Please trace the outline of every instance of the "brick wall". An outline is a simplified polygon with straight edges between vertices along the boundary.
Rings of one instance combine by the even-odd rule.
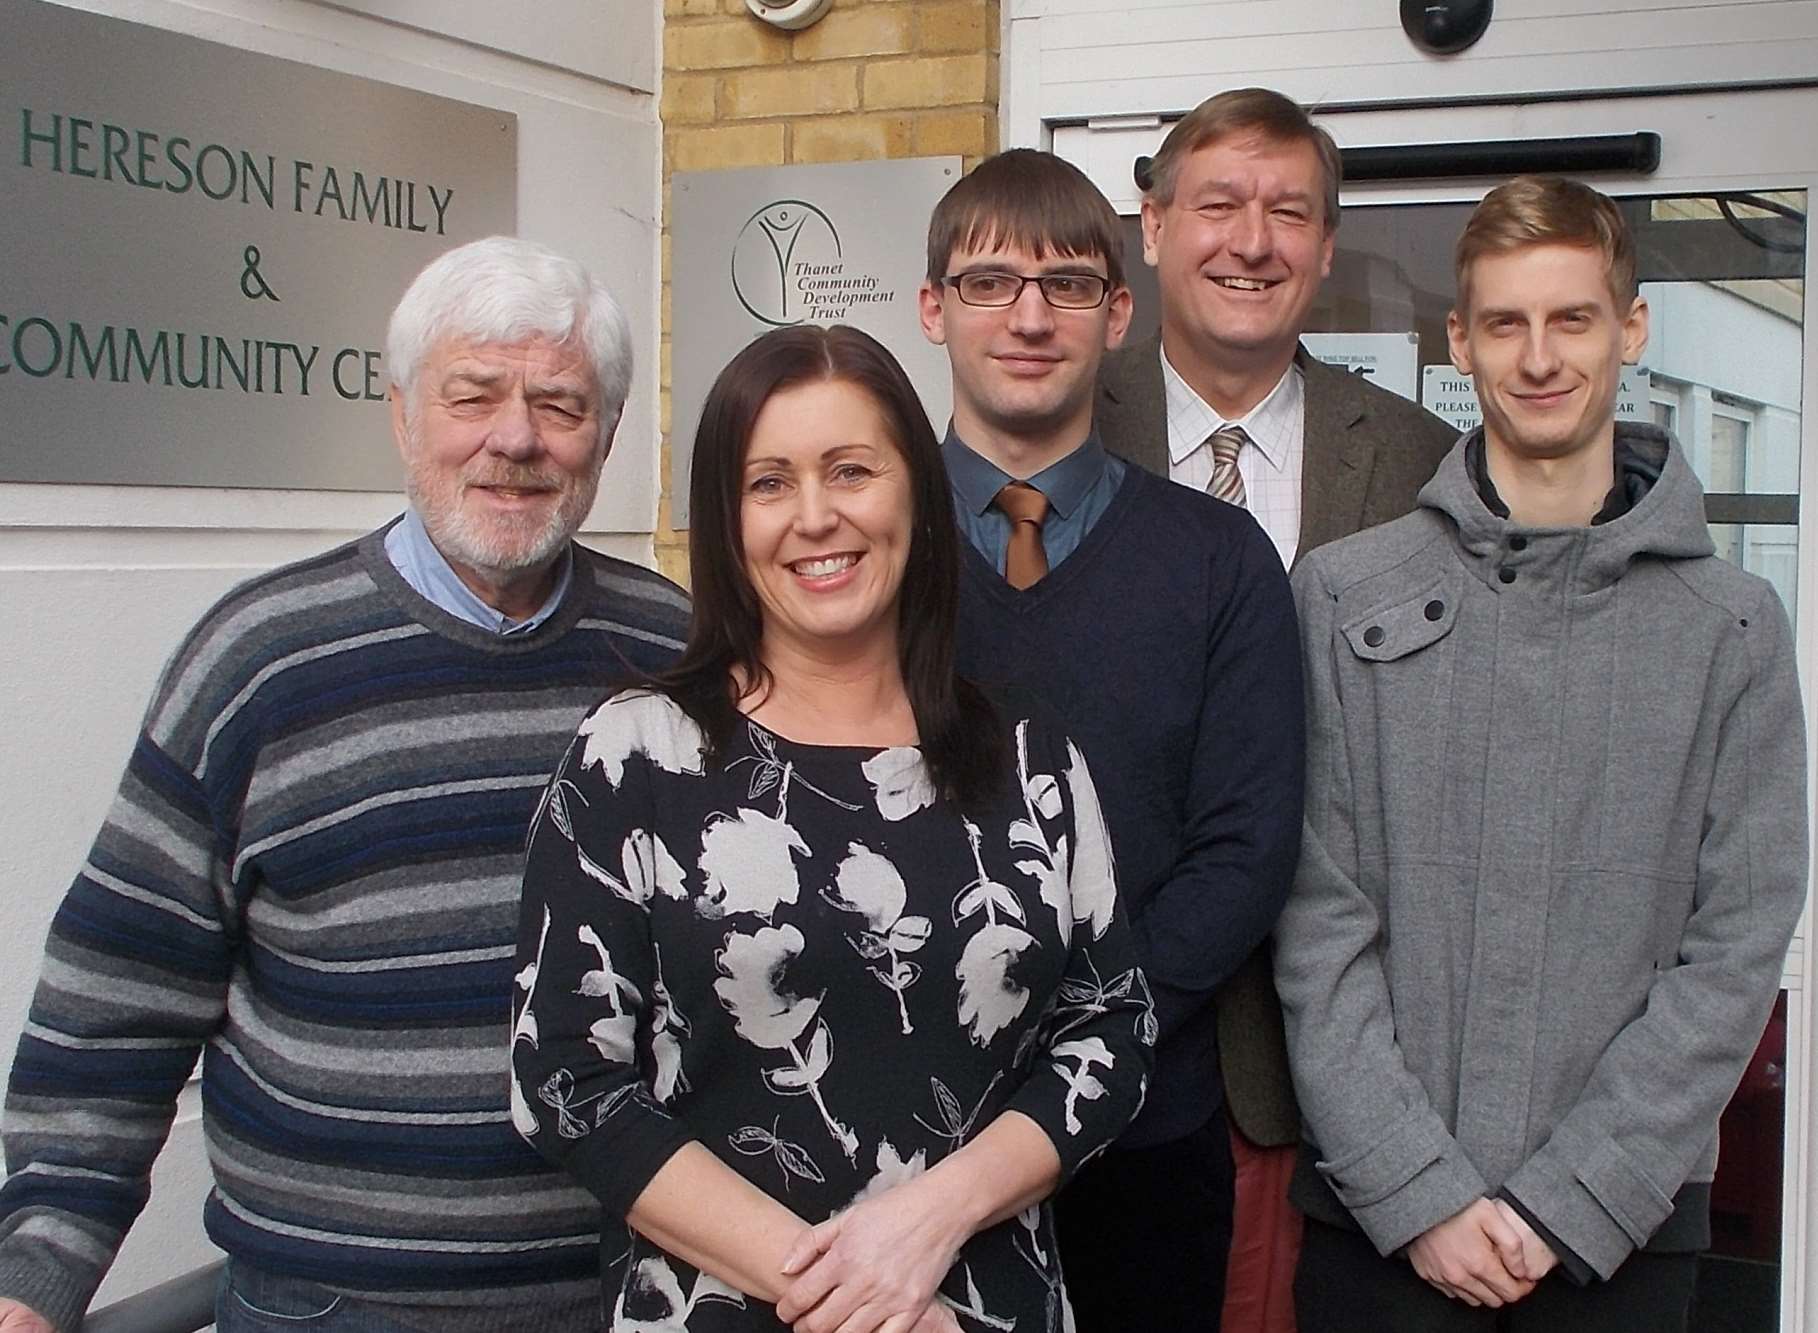
[[[655,543],[660,568],[673,578],[687,579],[686,535],[670,527],[670,302],[669,178],[676,171],[958,154],[970,163],[997,148],[999,0],[839,0],[818,23],[797,33],[782,33],[749,15],[743,0],[664,0],[664,65],[661,113],[664,128],[661,356],[662,495]]]

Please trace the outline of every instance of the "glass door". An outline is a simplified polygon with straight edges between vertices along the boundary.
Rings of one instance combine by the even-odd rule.
[[[1651,339],[1642,363],[1626,375],[1618,411],[1672,429],[1707,489],[1707,519],[1720,554],[1770,581],[1794,619],[1809,716],[1818,700],[1818,603],[1818,505],[1801,505],[1801,479],[1818,479],[1818,431],[1804,405],[1818,400],[1818,372],[1805,351],[1811,235],[1806,216],[1818,184],[1818,89],[1800,88],[1549,103],[1362,110],[1320,116],[1342,146],[1444,143],[1655,131],[1662,137],[1661,165],[1654,173],[1586,177],[1621,202],[1637,238],[1642,289],[1652,308]],[[1778,1003],[1721,1124],[1722,1157],[1713,1195],[1713,1246],[1701,1269],[1698,1333],[1818,1333],[1818,1106],[1814,1105],[1813,947],[1808,917],[1789,954]],[[1453,297],[1452,248],[1472,205],[1499,180],[1375,182],[1346,189],[1333,270],[1309,319],[1308,349],[1427,405],[1462,428],[1478,419],[1474,392],[1450,367],[1444,325]],[[1126,216],[1128,259],[1138,304],[1132,338],[1146,336],[1160,322],[1153,273],[1143,265],[1131,165],[1138,154],[1152,154],[1168,128],[1163,119],[1055,128],[1052,147],[1089,173]]]

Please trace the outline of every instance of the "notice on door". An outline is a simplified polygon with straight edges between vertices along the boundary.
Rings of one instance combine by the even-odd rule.
[[[1425,366],[1421,372],[1421,404],[1463,433],[1472,430],[1481,424],[1482,413],[1471,379],[1462,375],[1450,364]],[[1650,398],[1650,374],[1646,367],[1624,366],[1618,389],[1615,414],[1618,421],[1651,421]]]
[[[1401,333],[1310,333],[1302,335],[1301,341],[1313,357],[1362,377],[1411,401],[1417,401],[1418,379],[1418,335],[1413,332]]]

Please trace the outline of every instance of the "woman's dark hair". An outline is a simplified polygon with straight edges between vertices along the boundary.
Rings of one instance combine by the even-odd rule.
[[[764,612],[745,570],[742,507],[746,451],[761,409],[779,391],[830,380],[853,384],[874,399],[907,466],[912,506],[912,535],[898,600],[898,641],[901,671],[931,778],[942,795],[965,806],[990,795],[1009,769],[1008,748],[987,697],[955,673],[955,649],[960,541],[939,445],[913,386],[891,353],[870,335],[849,326],[802,325],[765,332],[737,354],[721,372],[707,395],[695,439],[690,494],[692,522],[689,543],[694,605],[690,637],[679,663],[656,681],[704,731],[710,752],[722,754],[740,719],[732,681],[736,672],[758,693],[769,688],[770,676],[759,656]]]

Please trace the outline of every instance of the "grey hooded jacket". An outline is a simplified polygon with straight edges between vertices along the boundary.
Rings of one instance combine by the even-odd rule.
[[[1807,854],[1804,729],[1788,620],[1770,585],[1713,556],[1696,476],[1660,430],[1619,425],[1619,452],[1641,461],[1640,497],[1622,517],[1586,528],[1526,529],[1493,514],[1472,484],[1462,440],[1423,491],[1416,513],[1313,552],[1293,575],[1307,665],[1309,757],[1306,827],[1296,884],[1277,929],[1276,968],[1297,1092],[1320,1175],[1385,1256],[1480,1197],[1506,1191],[1582,1261],[1606,1278],[1664,1222],[1684,1184],[1711,1178],[1718,1117],[1761,1033],[1805,894]]]

